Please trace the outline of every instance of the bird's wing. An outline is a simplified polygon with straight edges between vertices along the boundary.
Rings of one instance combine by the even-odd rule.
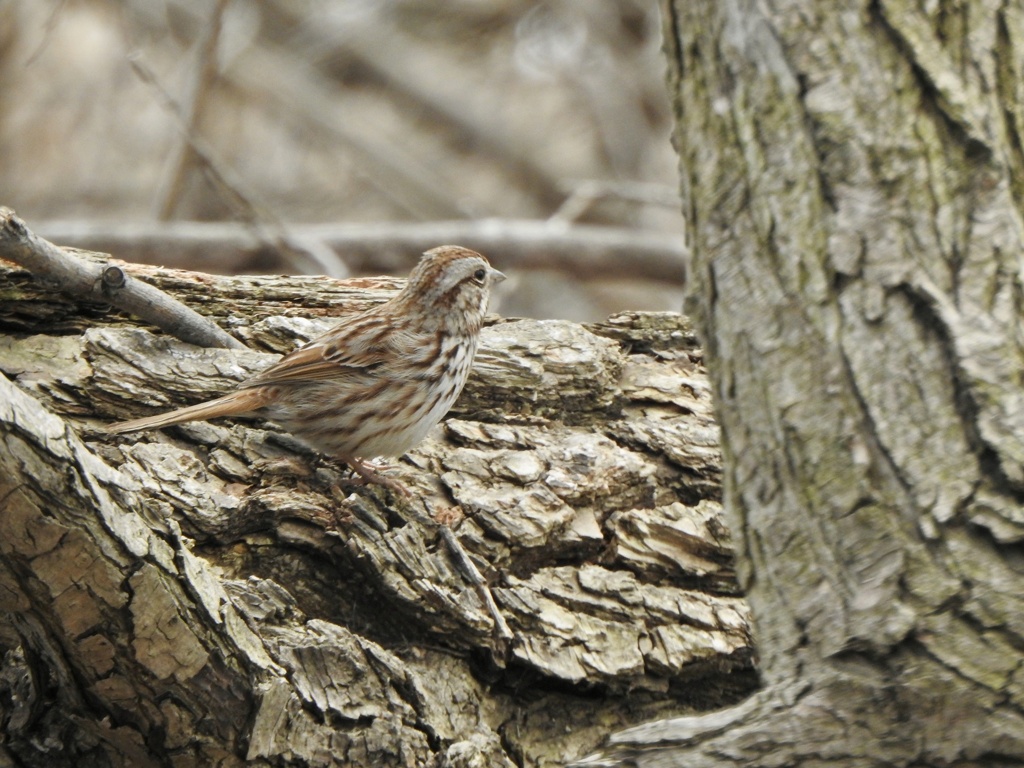
[[[350,322],[336,328],[288,354],[274,365],[251,378],[244,385],[249,387],[278,383],[287,383],[334,378],[339,379],[369,375],[405,352],[410,342],[408,334],[396,331],[395,326],[379,316],[361,321]]]

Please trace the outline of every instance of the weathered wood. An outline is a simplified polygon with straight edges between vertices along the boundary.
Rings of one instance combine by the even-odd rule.
[[[675,315],[623,315],[587,328],[564,322],[493,319],[484,332],[478,366],[451,417],[390,470],[415,492],[408,502],[379,487],[354,486],[346,473],[258,419],[187,425],[112,439],[97,432],[100,424],[194,401],[222,392],[329,325],[333,317],[390,296],[396,281],[208,277],[152,268],[130,268],[166,288],[250,345],[251,350],[200,349],[141,327],[102,308],[44,294],[23,271],[0,263],[0,403],[0,591],[16,632],[3,634],[9,679],[36,667],[58,683],[35,682],[5,735],[7,750],[26,764],[67,764],[103,753],[111,760],[379,765],[557,765],[593,749],[607,730],[736,700],[754,684],[747,610],[737,588],[719,496],[721,461],[700,350],[685,319]],[[66,734],[48,754],[35,746],[41,737]],[[488,595],[513,636],[497,626]],[[464,552],[487,585],[465,568]],[[451,527],[459,553],[440,527]]]
[[[134,279],[118,266],[79,258],[71,251],[63,249],[37,236],[8,208],[0,206],[0,257],[19,264],[27,269],[44,284],[53,290],[106,302],[135,314],[182,339],[197,345],[238,349],[244,346],[218,326],[146,282]]]

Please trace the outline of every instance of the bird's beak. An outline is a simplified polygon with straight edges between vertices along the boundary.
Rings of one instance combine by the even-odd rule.
[[[506,275],[498,270],[497,270],[492,267],[490,270],[490,276],[494,284],[500,283],[506,279]]]

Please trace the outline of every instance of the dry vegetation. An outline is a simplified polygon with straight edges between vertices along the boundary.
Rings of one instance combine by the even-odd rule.
[[[527,3],[514,0],[455,0],[439,3],[405,0],[268,0],[260,3],[177,0],[11,0],[0,20],[0,203],[13,207],[39,233],[63,244],[105,248],[124,258],[218,272],[362,273],[403,272],[417,252],[446,238],[485,248],[497,264],[516,273],[498,309],[505,314],[600,319],[617,308],[679,309],[683,276],[682,237],[661,52],[658,8],[650,0]]]

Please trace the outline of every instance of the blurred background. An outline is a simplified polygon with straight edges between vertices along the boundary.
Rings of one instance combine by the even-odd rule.
[[[450,241],[479,249],[511,276],[493,309],[505,315],[600,320],[621,309],[680,310],[685,276],[683,235],[657,0],[445,0],[0,0],[0,204],[13,207],[34,231],[57,243],[108,251],[118,258],[219,273],[405,274],[422,250]]]

